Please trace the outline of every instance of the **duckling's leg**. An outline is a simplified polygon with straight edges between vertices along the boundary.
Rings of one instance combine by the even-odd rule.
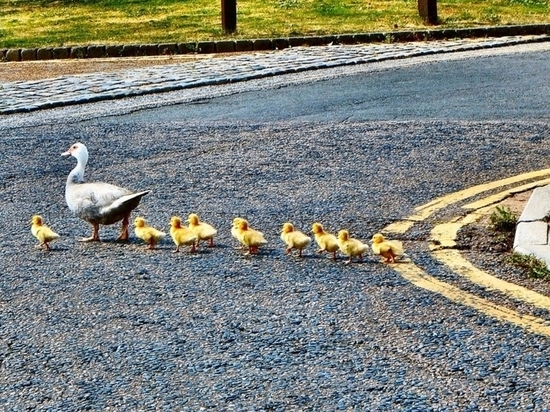
[[[90,222],[93,228],[92,236],[87,238],[84,238],[80,239],[80,242],[87,242],[96,241],[100,241],[99,234],[99,224],[96,222]]]
[[[336,261],[337,259],[337,252],[335,251],[334,250],[332,259]]]
[[[50,248],[48,242],[43,242],[43,244],[45,248],[46,251],[50,251]]]
[[[300,249],[302,248],[298,249],[298,257],[301,258],[302,258],[302,249]]]
[[[122,224],[121,233],[117,239],[117,241],[124,241],[128,240],[129,236],[128,225],[129,227],[129,218],[130,214],[126,214],[122,220]]]
[[[214,247],[213,238],[214,237],[211,237],[209,242],[209,246],[210,248]]]
[[[385,252],[387,253],[381,253],[381,254],[384,259],[384,263],[394,263],[394,257],[393,253],[389,252]]]
[[[173,253],[178,253],[179,251],[179,245],[177,245],[175,251],[174,249]]]

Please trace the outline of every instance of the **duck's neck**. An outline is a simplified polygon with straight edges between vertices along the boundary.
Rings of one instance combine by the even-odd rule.
[[[75,184],[78,183],[82,183],[84,180],[84,174],[86,163],[87,162],[81,159],[77,159],[77,165],[72,170],[69,174],[68,178],[67,179],[67,185]]]

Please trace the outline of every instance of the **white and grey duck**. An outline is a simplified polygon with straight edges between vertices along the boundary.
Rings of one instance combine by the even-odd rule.
[[[99,225],[110,225],[122,220],[122,226],[120,235],[117,240],[127,240],[129,235],[128,228],[131,211],[137,207],[142,197],[150,191],[143,191],[135,193],[127,189],[104,182],[84,182],[84,173],[88,158],[88,151],[85,145],[81,143],[75,143],[61,156],[74,156],[77,160],[77,165],[69,174],[67,179],[65,196],[68,207],[74,214],[93,225],[92,237],[80,239],[84,242],[91,241],[99,241]]]

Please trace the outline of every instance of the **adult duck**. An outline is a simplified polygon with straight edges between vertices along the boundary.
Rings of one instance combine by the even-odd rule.
[[[81,143],[75,143],[61,156],[73,156],[77,161],[77,165],[69,174],[66,184],[66,201],[70,210],[79,217],[93,225],[92,237],[80,239],[84,242],[91,241],[99,241],[99,225],[109,225],[122,220],[122,227],[120,235],[117,240],[128,240],[128,228],[131,211],[137,207],[142,197],[150,191],[145,191],[134,193],[127,189],[103,182],[84,183],[84,173],[88,158],[88,151],[85,145]]]

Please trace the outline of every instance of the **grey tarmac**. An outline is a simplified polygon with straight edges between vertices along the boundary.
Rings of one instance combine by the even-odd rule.
[[[367,255],[363,264],[344,265],[342,258],[335,262],[309,248],[302,259],[286,255],[278,235],[283,222],[292,221],[300,230],[308,231],[315,220],[333,232],[343,227],[367,242],[374,232],[411,214],[414,207],[465,187],[548,166],[548,118],[483,120],[443,119],[349,121],[293,120],[238,122],[186,117],[186,104],[204,104],[217,96],[244,98],[240,93],[324,80],[367,69],[367,64],[327,69],[125,99],[1,116],[0,231],[0,406],[8,411],[138,410],[217,411],[542,411],[550,409],[550,351],[548,338],[492,318],[411,284],[375,256]],[[155,227],[166,229],[171,215],[195,212],[219,229],[216,248],[175,254],[169,239],[151,252],[136,238],[125,244],[114,243],[118,227],[102,228],[102,243],[83,244],[76,241],[89,233],[88,225],[70,214],[64,202],[65,179],[74,162],[59,156],[77,139],[86,143],[91,153],[86,178],[111,182],[136,190],[152,189],[133,216],[142,215]],[[456,274],[434,261],[427,248],[431,225],[446,218],[439,213],[402,237],[411,259],[440,279],[528,315],[550,318],[546,311],[530,307],[458,279]],[[257,256],[246,256],[236,249],[229,229],[234,216],[243,216],[266,235],[269,245]],[[49,253],[34,248],[29,222],[31,214],[42,213],[46,223],[62,236]],[[383,80],[397,64],[412,72],[418,64],[442,65],[442,59],[432,55],[370,64],[388,69],[375,73]],[[180,102],[179,117],[169,121],[147,109]],[[490,59],[490,52],[471,51]]]

